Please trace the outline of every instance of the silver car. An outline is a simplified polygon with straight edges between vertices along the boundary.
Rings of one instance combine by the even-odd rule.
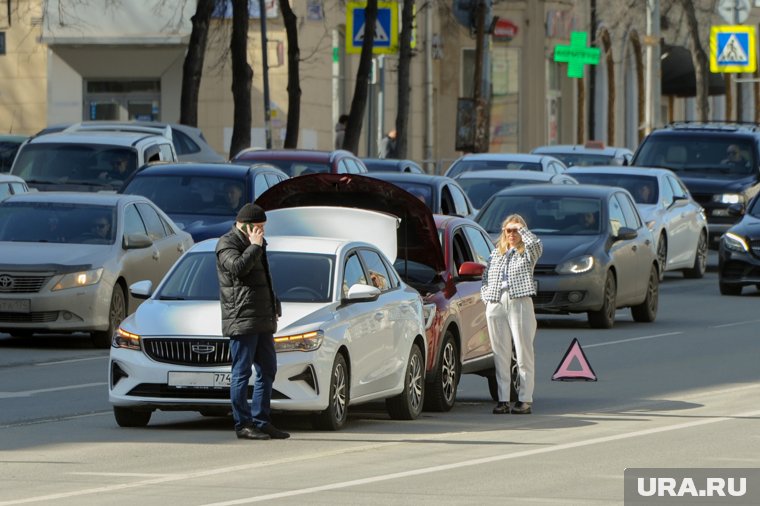
[[[0,331],[22,336],[38,332],[90,332],[94,345],[105,348],[110,345],[112,336],[122,319],[136,309],[140,301],[128,296],[127,287],[138,280],[149,279],[157,283],[186,249],[193,245],[191,236],[177,227],[171,219],[146,198],[138,196],[97,193],[34,192],[12,196],[0,203]]]

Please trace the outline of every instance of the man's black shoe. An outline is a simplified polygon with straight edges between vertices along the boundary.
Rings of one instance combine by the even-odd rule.
[[[532,404],[528,402],[517,402],[512,409],[511,414],[532,414]]]
[[[271,439],[271,436],[252,426],[247,426],[235,431],[238,439],[263,440],[267,440]]]
[[[496,407],[492,410],[493,414],[506,414],[510,413],[510,408],[509,403],[505,402],[499,402]]]
[[[290,437],[290,434],[284,431],[278,429],[271,424],[267,424],[257,430],[259,430],[264,433],[273,439],[286,439]]]

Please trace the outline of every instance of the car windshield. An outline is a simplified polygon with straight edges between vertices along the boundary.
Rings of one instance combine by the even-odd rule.
[[[20,147],[21,141],[0,141],[0,172],[9,172],[16,153]]]
[[[542,180],[509,179],[473,178],[458,178],[457,181],[467,194],[474,207],[478,209],[482,207],[489,198],[496,193],[504,188],[529,184],[541,184],[549,181]]]
[[[331,173],[331,166],[326,163],[298,161],[277,159],[269,159],[257,157],[255,160],[237,160],[233,163],[243,163],[264,162],[278,167],[290,177],[319,173]]]
[[[563,196],[559,195],[553,196],[497,195],[478,215],[476,220],[489,234],[496,235],[500,233],[503,220],[509,215],[518,214],[523,217],[529,228],[538,235],[598,235],[600,231],[600,219],[601,203],[600,199],[594,198]]]
[[[5,202],[0,205],[0,241],[23,242],[45,242],[75,244],[113,244],[115,240],[116,220],[116,209],[110,206],[43,202]]]
[[[137,167],[137,156],[133,149],[116,146],[102,145],[88,145],[50,142],[50,143],[26,144],[20,151],[13,165],[12,173],[24,179],[30,184],[84,185],[102,187],[110,189],[119,189],[124,181]]]
[[[499,160],[460,160],[454,163],[447,172],[446,176],[453,177],[464,172],[480,170],[518,170],[539,171],[543,170],[540,163]]]
[[[242,206],[248,200],[245,180],[233,178],[180,175],[151,175],[139,173],[122,191],[123,193],[141,195],[151,200],[168,215],[186,214],[197,215],[234,217]]]
[[[733,177],[737,175],[749,175],[757,168],[757,162],[752,142],[748,139],[718,135],[698,134],[693,133],[686,135],[658,135],[650,136],[640,149],[632,163],[638,166],[663,167],[687,175],[691,173]]]
[[[547,151],[543,153],[553,156],[563,162],[567,167],[576,166],[598,166],[616,164],[614,156],[597,154],[571,153],[554,153]]]
[[[655,176],[595,173],[576,173],[570,174],[581,183],[622,187],[629,191],[637,204],[653,204],[659,201],[657,178]]]
[[[322,303],[332,301],[332,284],[334,263],[334,256],[308,253],[269,251],[267,256],[275,292],[281,302],[301,302]],[[157,295],[158,300],[219,300],[219,288],[215,252],[206,252],[190,253],[182,257],[163,283]]]

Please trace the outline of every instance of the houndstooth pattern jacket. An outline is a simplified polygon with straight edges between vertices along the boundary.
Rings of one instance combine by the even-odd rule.
[[[508,290],[509,299],[536,295],[533,273],[534,268],[543,250],[541,240],[527,228],[523,227],[519,231],[525,247],[524,253],[520,254],[512,248],[502,256],[497,247],[492,251],[487,265],[483,275],[483,282],[481,288],[481,297],[484,302],[500,302],[502,290],[502,272],[507,268]]]

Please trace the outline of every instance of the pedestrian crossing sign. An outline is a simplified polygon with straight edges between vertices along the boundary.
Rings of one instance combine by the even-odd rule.
[[[710,71],[714,73],[752,73],[757,69],[756,41],[756,30],[754,25],[724,25],[724,26],[711,26],[710,43]]]
[[[395,54],[398,50],[399,23],[398,2],[378,1],[378,8],[373,47],[373,54]],[[346,5],[346,53],[353,54],[361,53],[366,26],[365,19],[366,2],[354,2],[348,1]]]

